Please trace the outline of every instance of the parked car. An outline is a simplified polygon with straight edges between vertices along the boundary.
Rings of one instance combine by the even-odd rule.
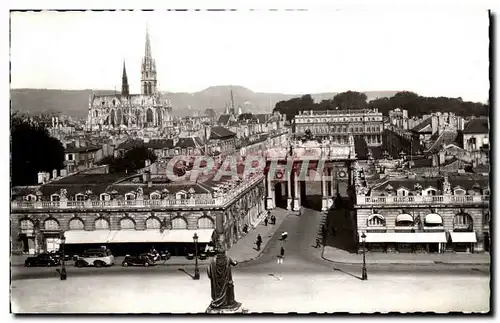
[[[89,250],[84,252],[82,256],[78,257],[78,258],[75,262],[75,266],[79,267],[94,266],[96,267],[111,266],[114,264],[114,257],[109,250],[97,249]]]
[[[189,260],[193,260],[194,258],[194,253],[190,252],[188,254],[187,252],[186,258]]]
[[[59,260],[47,253],[42,253],[44,254],[40,254],[33,257],[28,257],[25,261],[24,265],[27,267],[38,266],[58,266],[59,264]]]
[[[146,254],[142,254],[142,255],[133,256],[127,255],[126,256],[121,265],[125,267],[130,266],[146,266],[144,267],[152,266],[156,265],[156,263],[150,256]]]
[[[200,260],[204,260],[207,259],[207,254],[203,252],[199,254],[198,257]]]
[[[62,257],[62,253],[59,249],[58,251],[51,251],[49,254],[53,257],[60,261]],[[65,261],[70,261],[73,257],[70,255],[65,253],[64,258]]]

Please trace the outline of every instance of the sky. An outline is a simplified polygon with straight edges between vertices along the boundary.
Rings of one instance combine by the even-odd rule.
[[[489,54],[488,15],[486,10],[472,9],[435,10],[413,8],[409,10],[363,10],[359,9],[292,11],[180,12],[67,12],[11,13],[11,88],[88,89],[121,89],[122,68],[125,60],[131,93],[139,93],[141,60],[144,54],[146,27],[149,31],[153,57],[156,61],[159,89],[163,91],[182,92],[196,92],[215,85],[241,85],[257,92],[298,94],[355,90],[360,91],[409,90],[421,95],[459,97],[465,100],[487,102],[489,87]]]

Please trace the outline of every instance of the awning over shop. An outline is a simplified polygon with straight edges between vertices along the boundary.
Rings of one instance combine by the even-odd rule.
[[[391,232],[387,233],[375,232],[366,232],[366,242],[369,243],[443,243],[447,241],[445,232],[419,232],[415,233],[405,232]],[[361,233],[359,235],[359,242],[362,242]]]
[[[77,230],[71,230],[64,233],[66,240],[66,244],[75,244],[98,243],[106,243],[110,242],[110,238],[112,237],[112,231],[108,230],[97,230],[93,231]]]
[[[164,236],[163,237],[162,242],[193,242],[193,237],[196,232],[198,236],[198,242],[203,243],[207,243],[211,241],[212,235],[214,229],[200,229],[196,230],[178,229],[171,229],[173,230],[168,230],[164,232]]]
[[[440,215],[435,213],[432,213],[425,216],[425,223],[429,224],[442,225],[443,223],[443,221]]]
[[[199,243],[207,243],[211,241],[213,229],[201,229],[195,230],[179,229],[165,230],[163,233],[158,230],[97,230],[93,231],[77,230],[72,230],[65,232],[66,242],[68,244],[102,243],[144,243],[181,242],[192,243],[194,234],[197,233]]]
[[[409,214],[399,214],[396,218],[396,222],[413,222],[413,217]]]
[[[453,243],[473,243],[477,242],[476,233],[474,232],[454,232],[450,231],[450,233],[451,239]]]
[[[161,230],[120,230],[116,231],[112,231],[112,237],[109,242],[112,243],[137,243],[158,242],[162,242],[162,238],[164,234],[159,231]]]

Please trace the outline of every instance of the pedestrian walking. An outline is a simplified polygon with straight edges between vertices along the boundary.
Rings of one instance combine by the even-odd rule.
[[[282,264],[283,262],[285,251],[283,247],[281,247],[280,251],[277,257],[277,262],[278,264]]]
[[[288,234],[287,232],[283,232],[281,235],[281,239],[282,241],[286,241]]]
[[[256,242],[258,252],[259,250],[260,252],[260,248],[262,243],[262,238],[260,234],[258,234]]]
[[[266,227],[268,224],[268,218],[267,216],[264,220],[264,223]]]
[[[273,214],[271,217],[272,226],[273,225],[277,224],[276,223],[276,218]]]
[[[319,248],[321,246],[321,242],[320,238],[316,238],[316,244],[315,248]]]

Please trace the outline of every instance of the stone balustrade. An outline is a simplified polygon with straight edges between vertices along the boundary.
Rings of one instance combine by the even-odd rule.
[[[166,199],[149,199],[97,201],[93,200],[83,201],[11,201],[11,208],[16,211],[27,210],[43,210],[58,209],[71,210],[94,209],[101,209],[142,208],[161,209],[179,207],[223,207],[232,202],[234,198],[243,193],[250,188],[264,179],[264,174],[259,174],[248,179],[242,184],[230,191],[218,197],[212,198],[200,198],[194,197],[183,199],[168,198]]]
[[[356,203],[361,206],[365,205],[370,206],[384,206],[395,205],[430,204],[485,204],[489,203],[489,195],[441,195],[419,196],[362,196],[358,195],[356,199]]]

